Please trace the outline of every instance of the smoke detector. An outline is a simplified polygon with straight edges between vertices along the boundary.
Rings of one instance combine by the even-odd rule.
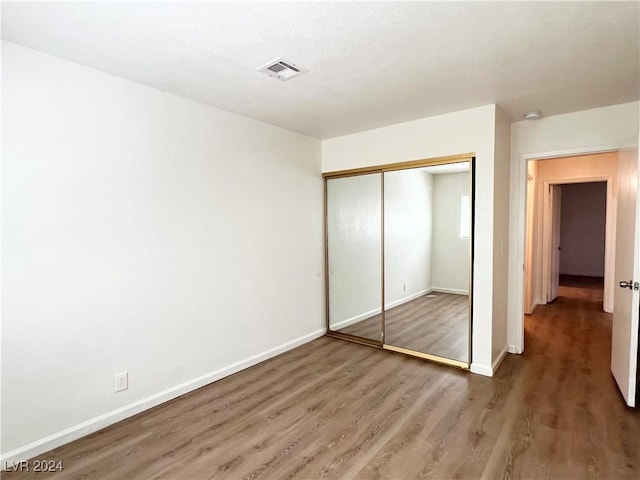
[[[537,111],[531,111],[527,112],[524,114],[524,118],[527,120],[537,120],[541,118],[542,117],[542,113],[543,112],[535,110]]]
[[[301,66],[299,66],[280,57],[258,68],[259,71],[282,81],[286,81],[309,71]]]

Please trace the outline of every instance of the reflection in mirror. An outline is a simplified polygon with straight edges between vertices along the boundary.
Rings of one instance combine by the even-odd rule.
[[[380,342],[382,341],[381,318],[381,296],[382,270],[381,253],[382,231],[381,206],[382,202],[381,185],[382,177],[380,173],[327,179],[328,292],[329,296],[329,329]]]
[[[463,362],[469,362],[469,318],[470,200],[469,162],[461,162],[384,173],[385,344]]]

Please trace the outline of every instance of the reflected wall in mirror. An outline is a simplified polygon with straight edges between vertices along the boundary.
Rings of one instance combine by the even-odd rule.
[[[469,299],[470,223],[470,165],[469,161],[402,170],[384,172],[384,229],[385,311],[384,320],[385,344],[417,352],[469,363]]]
[[[382,343],[381,311],[382,299],[382,262],[381,258],[382,240],[382,173],[326,179],[327,257],[329,330],[358,337]]]

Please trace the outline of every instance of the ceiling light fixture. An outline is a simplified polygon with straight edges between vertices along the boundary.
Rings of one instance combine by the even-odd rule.
[[[279,80],[285,81],[307,72],[308,70],[300,66],[299,66],[280,57],[258,68],[259,71]]]
[[[542,116],[542,112],[537,110],[536,111],[532,111],[526,112],[523,117],[527,120],[537,120],[541,118]]]

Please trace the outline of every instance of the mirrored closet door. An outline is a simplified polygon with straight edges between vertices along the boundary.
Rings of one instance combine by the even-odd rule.
[[[360,342],[465,368],[470,365],[473,204],[473,154],[463,156],[384,166],[373,170],[326,173],[327,306],[329,335]]]
[[[382,345],[382,320],[381,316],[382,286],[382,260],[381,256],[382,242],[381,232],[382,226],[382,173],[326,179],[326,226],[327,242],[328,326],[330,330],[357,339]]]
[[[385,276],[385,342],[392,350],[405,350],[467,363],[469,358],[469,267],[470,195],[469,162],[459,162],[384,173],[384,254]]]

